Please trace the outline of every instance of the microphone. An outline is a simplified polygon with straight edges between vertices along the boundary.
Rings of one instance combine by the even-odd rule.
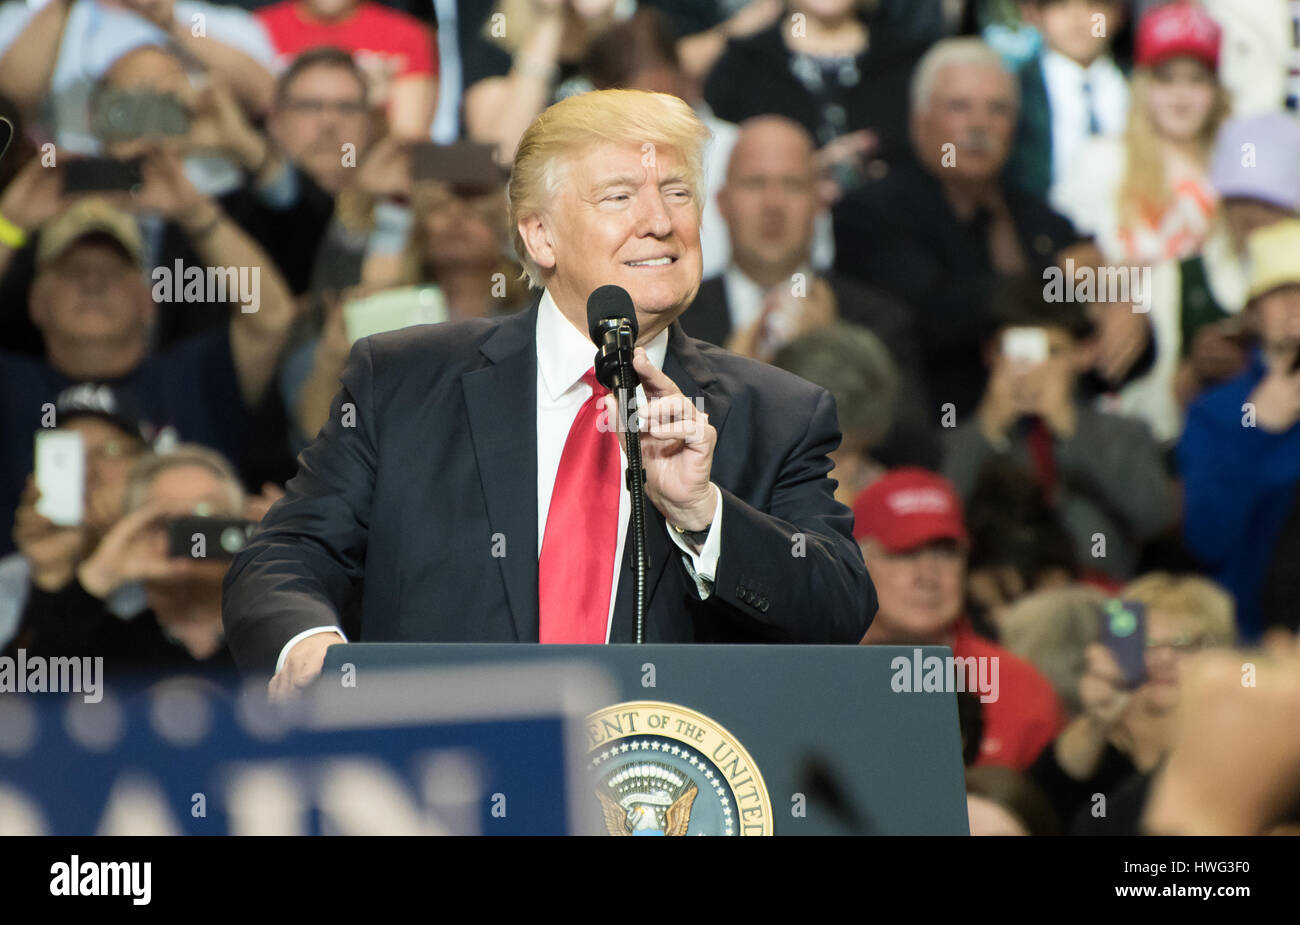
[[[612,391],[624,388],[634,391],[640,380],[632,369],[632,357],[639,329],[632,300],[627,291],[618,285],[604,285],[593,291],[588,298],[587,311],[590,338],[598,349],[594,364],[597,381]],[[629,381],[624,382],[625,374]]]
[[[627,466],[624,479],[630,495],[631,566],[633,581],[633,607],[636,643],[644,643],[647,600],[647,574],[649,566],[643,487],[646,477],[642,462],[640,436],[636,413],[638,377],[631,364],[639,328],[632,299],[626,290],[616,285],[604,285],[593,291],[588,298],[587,309],[590,338],[597,348],[594,367],[597,380],[615,394],[618,405],[619,423],[626,436]]]

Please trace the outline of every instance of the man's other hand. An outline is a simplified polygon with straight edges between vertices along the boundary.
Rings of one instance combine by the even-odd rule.
[[[283,666],[268,683],[268,699],[273,702],[283,702],[292,698],[320,674],[327,648],[345,642],[339,635],[331,632],[320,632],[302,639],[289,650]]]

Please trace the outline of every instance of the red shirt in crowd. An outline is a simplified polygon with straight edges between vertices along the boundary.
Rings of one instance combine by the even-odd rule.
[[[1044,747],[1054,740],[1066,723],[1055,690],[1033,665],[1002,647],[976,634],[964,618],[957,623],[952,646],[955,657],[996,657],[998,661],[998,700],[981,704],[983,712],[983,737],[976,765],[1006,765],[1023,772],[1031,765]]]
[[[311,48],[326,45],[335,46],[351,53],[363,70],[372,74],[380,66],[390,79],[421,75],[435,76],[437,72],[436,46],[431,32],[421,21],[406,13],[366,0],[360,3],[349,17],[333,21],[318,20],[297,0],[285,0],[254,11],[255,15],[263,22],[282,63]]]

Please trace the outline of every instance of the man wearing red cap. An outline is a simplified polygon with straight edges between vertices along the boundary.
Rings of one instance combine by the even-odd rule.
[[[983,704],[983,735],[977,764],[999,764],[1025,770],[1063,727],[1064,719],[1056,695],[1048,682],[1031,664],[975,634],[963,614],[965,570],[969,546],[960,501],[948,480],[920,468],[898,468],[875,482],[859,495],[854,505],[854,535],[859,541],[879,597],[879,610],[863,644],[950,645],[956,658],[996,659],[999,681],[996,698]]]

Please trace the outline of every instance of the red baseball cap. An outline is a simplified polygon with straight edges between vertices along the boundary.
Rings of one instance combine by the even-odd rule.
[[[1198,5],[1179,0],[1152,9],[1138,23],[1135,47],[1135,64],[1140,67],[1154,67],[1172,58],[1186,56],[1200,60],[1217,73],[1221,38],[1221,29],[1214,19]]]
[[[922,468],[904,467],[891,471],[871,484],[858,495],[853,505],[855,539],[871,538],[882,544],[888,552],[899,554],[936,540],[949,539],[968,542],[961,502],[952,484],[945,478]]]

